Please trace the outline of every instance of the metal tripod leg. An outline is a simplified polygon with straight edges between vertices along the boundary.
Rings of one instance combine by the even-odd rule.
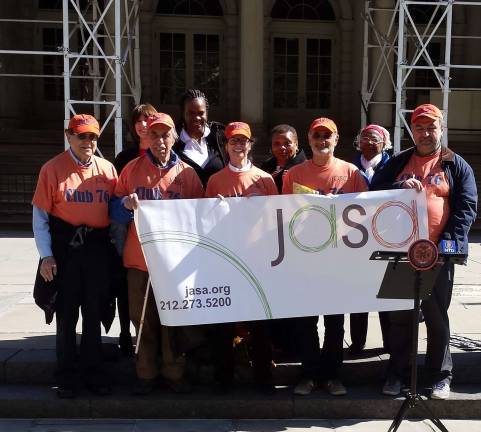
[[[417,397],[420,403],[420,405],[428,415],[428,417],[431,421],[440,431],[445,432],[449,432],[447,428],[444,425],[439,418],[437,418],[429,407],[422,398],[418,395],[417,396]]]
[[[428,415],[428,417],[437,428],[442,432],[449,432],[440,419],[437,418],[422,398],[417,392],[417,354],[418,348],[419,326],[420,297],[421,281],[421,274],[419,270],[416,273],[414,291],[414,307],[412,317],[412,340],[411,363],[411,386],[410,391],[406,394],[406,398],[388,430],[388,432],[396,432],[399,427],[406,416],[409,409],[416,407],[418,403]]]
[[[396,432],[403,420],[406,416],[407,412],[411,407],[412,401],[409,395],[406,395],[406,398],[397,414],[396,415],[393,421],[388,430],[388,432]]]

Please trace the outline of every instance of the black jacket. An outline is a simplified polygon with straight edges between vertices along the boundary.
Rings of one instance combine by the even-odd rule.
[[[129,162],[139,156],[139,149],[136,147],[130,147],[122,151],[116,156],[114,161],[113,164],[116,169],[118,175],[121,175],[120,174],[123,169],[127,164]]]
[[[202,167],[197,164],[184,153],[186,143],[179,138],[174,145],[173,149],[180,159],[189,165],[195,170],[205,190],[209,177],[222,169],[226,166],[226,160],[223,149],[224,125],[217,122],[212,122],[208,124],[210,132],[206,139],[208,151],[208,159],[206,164]]]
[[[307,159],[305,154],[302,148],[295,156],[288,160],[285,166],[281,170],[276,173],[277,161],[275,157],[273,156],[261,164],[260,168],[273,176],[275,182],[278,189],[279,193],[282,193],[282,179],[285,172],[292,167],[299,164],[303,162]]]
[[[69,253],[69,249],[73,247],[80,247],[87,242],[93,242],[100,247],[105,249],[105,253],[110,253],[110,243],[108,235],[108,228],[94,229],[89,232],[82,231],[86,226],[75,226],[71,225],[59,218],[49,215],[49,224],[52,241],[52,250],[58,264],[59,269],[64,268],[64,262],[68,259]],[[37,270],[33,293],[35,303],[45,312],[45,320],[47,324],[51,324],[56,308],[57,293],[59,288],[57,283],[58,277],[54,278],[52,282],[46,282],[40,274],[40,260]],[[112,286],[108,287],[109,294],[104,304],[100,304],[101,310],[101,320],[107,332],[108,332],[115,316],[115,300],[112,291]],[[110,271],[108,268],[104,271]]]
[[[476,217],[477,211],[477,190],[473,171],[469,164],[460,156],[449,149],[443,147],[442,154],[442,161],[441,165],[446,175],[449,185],[449,199],[450,215],[441,235],[441,238],[456,240],[459,253],[468,254],[468,233],[470,228]],[[391,158],[385,165],[382,170],[376,172],[372,180],[370,190],[380,190],[397,189],[402,188],[403,181],[397,181],[398,176],[408,162],[415,151],[415,147],[412,147]]]

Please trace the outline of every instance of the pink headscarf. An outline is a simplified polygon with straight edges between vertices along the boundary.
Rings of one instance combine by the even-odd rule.
[[[360,135],[361,135],[366,132],[371,130],[376,132],[382,137],[385,142],[387,138],[384,131],[380,126],[373,124],[369,124],[371,125],[368,125],[361,130]]]

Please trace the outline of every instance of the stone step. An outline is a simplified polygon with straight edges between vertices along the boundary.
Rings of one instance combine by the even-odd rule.
[[[54,384],[55,356],[55,349],[0,349],[0,383],[13,384]],[[379,354],[379,350],[367,350],[362,358],[350,359],[346,352],[342,373],[343,380],[347,386],[356,385],[376,384],[380,387],[385,376],[388,354]],[[454,384],[481,384],[481,351],[457,352],[452,354],[455,367]],[[112,344],[104,344],[108,372],[113,383],[124,385],[132,382],[135,376],[133,359],[119,356],[118,349]],[[281,386],[294,386],[300,378],[301,372],[300,363],[278,362],[273,371],[275,384]],[[212,382],[214,371],[212,366],[204,363],[200,364],[194,361],[187,361],[187,373],[192,382],[206,385]],[[241,383],[253,383],[252,369],[245,363],[236,366],[236,380]],[[418,364],[422,365],[424,361],[424,354],[418,354]],[[419,370],[420,382],[424,379],[423,369],[421,365]]]
[[[87,390],[81,390],[74,400],[61,400],[57,398],[54,391],[47,386],[5,385],[0,387],[0,417],[5,418],[140,418],[163,419],[167,418],[198,419],[284,419],[288,418],[319,419],[343,419],[348,418],[371,419],[393,419],[404,401],[403,397],[392,398],[380,395],[378,387],[368,386],[352,386],[347,396],[339,397],[328,396],[324,391],[317,391],[308,396],[295,397],[289,389],[279,389],[274,396],[263,396],[249,389],[239,388],[226,396],[217,396],[205,388],[195,388],[191,395],[178,395],[166,390],[156,390],[151,395],[143,397],[133,397],[126,386],[114,386],[112,395],[103,397],[92,396]],[[453,386],[450,400],[444,401],[427,400],[426,404],[436,417],[458,419],[481,419],[481,394],[478,386]],[[417,407],[408,411],[408,418],[426,418],[426,414]]]

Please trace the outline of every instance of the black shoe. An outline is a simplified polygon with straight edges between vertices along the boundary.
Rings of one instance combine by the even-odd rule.
[[[76,391],[74,386],[72,385],[59,385],[56,390],[57,397],[61,399],[72,399],[76,397]]]
[[[138,396],[147,395],[151,393],[157,386],[157,381],[154,377],[154,379],[137,379],[133,386],[131,390],[131,393]]]

